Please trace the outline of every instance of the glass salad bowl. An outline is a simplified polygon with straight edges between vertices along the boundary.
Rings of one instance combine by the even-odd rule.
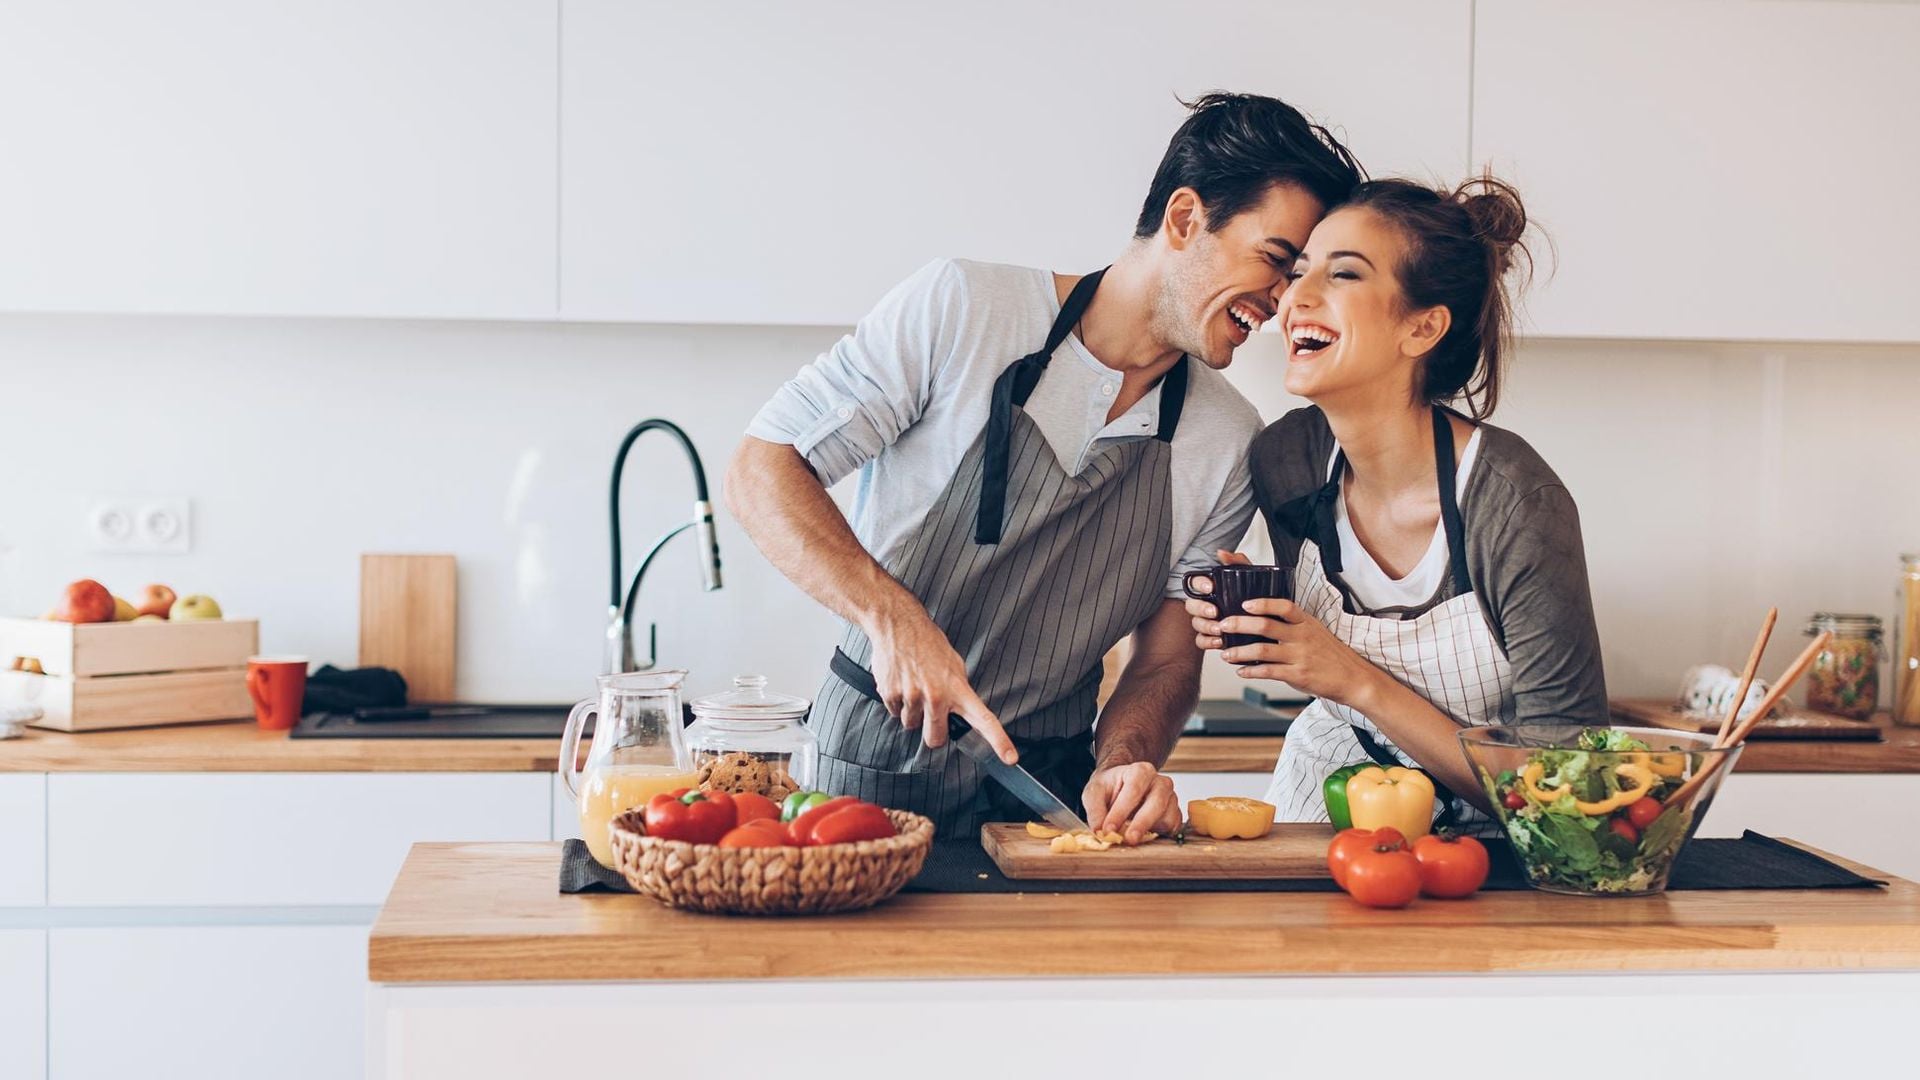
[[[1712,735],[1646,728],[1529,725],[1466,728],[1458,733],[1470,767],[1481,784],[1530,884],[1541,890],[1578,895],[1650,895],[1665,890],[1676,855],[1696,831],[1742,747],[1714,748]]]

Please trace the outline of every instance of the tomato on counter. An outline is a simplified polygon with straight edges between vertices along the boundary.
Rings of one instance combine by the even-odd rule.
[[[1420,863],[1405,845],[1390,838],[1383,840],[1376,834],[1373,844],[1352,853],[1345,869],[1344,889],[1355,901],[1365,906],[1381,908],[1401,908],[1410,903],[1420,892],[1422,881]]]
[[[1414,842],[1411,849],[1420,869],[1421,891],[1430,898],[1456,899],[1471,895],[1484,884],[1490,869],[1489,855],[1483,844],[1475,838],[1446,833],[1423,836]]]
[[[1346,886],[1346,872],[1356,857],[1378,845],[1406,847],[1405,835],[1393,827],[1384,827],[1376,830],[1353,828],[1343,830],[1336,835],[1328,850],[1328,866],[1335,883],[1344,890]]]

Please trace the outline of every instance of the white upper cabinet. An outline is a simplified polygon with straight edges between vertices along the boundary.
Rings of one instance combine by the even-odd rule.
[[[6,4],[0,23],[0,310],[550,318],[556,310],[557,0],[175,0],[43,0]]]
[[[1459,176],[1468,152],[1470,5],[1464,0],[1342,5],[1246,0],[1189,7],[1142,0],[993,0],[937,5],[861,0],[711,4],[569,0],[563,17],[561,314],[566,319],[851,324],[892,285],[935,256],[960,256],[1080,271],[1110,261],[1127,239],[1156,164],[1185,112],[1176,100],[1214,88],[1275,94],[1339,128],[1372,171]]]
[[[1920,202],[1913,190],[1920,163],[1920,5],[1808,2],[1676,2],[1669,0],[1576,4],[1521,0],[1479,0],[1476,23],[1473,155],[1513,178],[1558,247],[1558,274],[1533,297],[1532,324],[1539,334],[1592,337],[1920,341]]]

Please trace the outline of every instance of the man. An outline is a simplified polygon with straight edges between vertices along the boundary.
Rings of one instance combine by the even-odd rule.
[[[1082,277],[954,260],[936,261],[895,288],[851,333],[785,385],[754,419],[727,475],[730,509],[781,572],[849,623],[811,720],[821,744],[819,787],[930,815],[942,832],[966,832],[986,819],[1028,816],[948,742],[950,713],[977,729],[1006,761],[1019,761],[1071,805],[1080,800],[1093,827],[1123,832],[1129,844],[1178,827],[1182,815],[1171,781],[1158,773],[1197,697],[1201,661],[1182,603],[1181,576],[1242,539],[1253,512],[1245,452],[1261,421],[1218,371],[1272,312],[1287,271],[1317,220],[1361,179],[1346,148],[1278,99],[1217,93],[1195,102],[1158,167],[1130,242],[1109,269]],[[1129,633],[1135,648],[1095,728],[1096,698],[1104,653]],[[861,480],[851,528],[825,488],[858,469]]]

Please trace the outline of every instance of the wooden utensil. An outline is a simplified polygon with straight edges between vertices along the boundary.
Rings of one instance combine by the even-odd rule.
[[[1327,879],[1326,850],[1333,836],[1332,826],[1322,823],[1280,823],[1266,837],[1256,840],[1217,840],[1191,836],[1182,845],[1165,838],[1133,848],[1117,845],[1107,850],[1057,854],[1050,852],[1049,841],[1031,837],[1023,824],[990,823],[982,827],[981,839],[983,847],[1005,876],[1018,880],[1193,878],[1218,880],[1241,879]]]
[[[455,699],[457,574],[455,556],[428,554],[362,554],[361,569],[359,665],[393,668],[407,680],[409,702],[447,702]]]
[[[1743,743],[1756,724],[1771,711],[1812,664],[1833,638],[1831,632],[1823,632],[1808,645],[1776,683],[1757,709],[1736,728],[1729,739],[1715,742],[1718,749]],[[1667,799],[1665,805],[1671,807],[1684,805],[1714,773],[1725,759],[1725,755],[1714,755],[1701,770],[1688,780]]]
[[[1725,716],[1718,731],[1715,745],[1724,745],[1728,735],[1754,680],[1756,672],[1778,617],[1778,607],[1771,607],[1766,616]]]

